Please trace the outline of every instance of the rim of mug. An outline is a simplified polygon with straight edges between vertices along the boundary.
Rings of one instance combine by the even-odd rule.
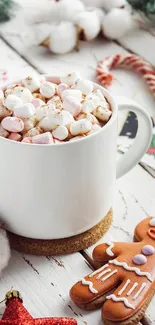
[[[117,116],[117,105],[115,100],[114,99],[113,95],[111,95],[109,91],[102,86],[92,81],[92,82],[95,87],[95,89],[101,89],[109,103],[110,103],[112,111],[112,115],[108,122],[99,130],[98,131],[93,133],[88,136],[78,139],[75,141],[71,141],[56,143],[54,145],[52,144],[33,144],[29,143],[14,141],[0,136],[0,141],[2,141],[11,142],[12,144],[21,145],[26,145],[32,147],[36,146],[39,147],[49,147],[64,146],[78,143],[82,141],[87,141],[93,137],[97,136],[99,133],[104,132],[104,130],[110,127],[110,126],[116,118]],[[39,76],[45,77],[47,81],[51,81],[51,83],[53,79],[56,80],[55,83],[58,84],[61,82],[60,79],[61,78],[57,75],[40,74]],[[20,79],[13,79],[8,82],[4,83],[4,85],[0,87],[0,89],[5,90],[8,86],[21,82],[24,77],[24,76]],[[91,80],[85,79],[86,80],[90,81]]]

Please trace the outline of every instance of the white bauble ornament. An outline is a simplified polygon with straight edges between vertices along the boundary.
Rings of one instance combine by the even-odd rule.
[[[54,7],[52,7],[52,9],[54,12],[54,21],[61,22],[62,20],[69,21],[73,19],[73,18],[76,14],[85,10],[85,7],[82,1],[80,0],[60,0],[58,1],[54,1]],[[52,16],[53,18],[53,14],[52,12]]]
[[[127,5],[127,1],[125,0],[103,0],[102,3],[102,8],[107,11],[109,11],[114,8],[119,8],[123,7]]]
[[[63,54],[67,53],[71,51],[76,47],[77,43],[77,29],[75,25],[73,23],[64,21],[59,24],[51,25],[51,31],[49,37],[40,44],[46,46],[54,53],[57,54]]]
[[[74,22],[78,25],[79,29],[84,37],[85,40],[89,41],[94,39],[95,38],[96,38],[100,31],[100,20],[97,13],[94,11],[83,11],[85,12],[78,13],[75,17]]]
[[[131,29],[133,25],[132,18],[130,14],[126,9],[122,9],[114,8],[105,16],[103,20],[102,27],[103,35],[111,39],[118,39],[123,36]]]

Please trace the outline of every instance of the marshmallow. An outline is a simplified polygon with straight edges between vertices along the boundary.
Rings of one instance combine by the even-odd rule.
[[[24,134],[24,138],[27,137],[32,137],[39,134],[43,133],[43,132],[40,127],[36,126],[38,127],[35,127],[31,129],[26,133]]]
[[[23,121],[19,118],[15,117],[5,117],[2,121],[1,123],[3,128],[8,131],[11,132],[16,132],[14,133],[20,132],[24,129],[24,125]]]
[[[53,137],[59,140],[65,140],[68,136],[68,129],[64,126],[60,126],[56,128],[52,133]]]
[[[0,105],[0,120],[1,120],[6,117],[11,115],[12,113],[12,112],[2,105]]]
[[[93,113],[96,117],[102,121],[107,122],[109,119],[112,113],[109,109],[105,108],[101,107],[103,106],[98,106],[93,112]]]
[[[78,115],[81,111],[81,104],[78,99],[77,99],[74,97],[70,96],[66,96],[64,100],[62,105],[64,110],[69,111],[72,115],[74,117]]]
[[[52,105],[47,105],[49,104],[45,105],[44,105],[40,107],[36,108],[36,117],[38,121],[41,121],[43,118],[48,116],[50,112],[51,113],[54,109],[55,111],[55,106],[51,104]]]
[[[23,133],[25,133],[31,129],[35,127],[38,122],[37,117],[36,119],[36,115],[33,116],[27,119],[24,119],[23,123],[24,121],[24,128]]]
[[[83,135],[79,136],[76,136],[70,139],[69,141],[72,141],[81,139],[85,137],[85,135],[81,136]]]
[[[10,95],[12,94],[8,95],[6,99],[4,101],[4,106],[8,109],[12,111],[14,111],[15,108],[22,105],[22,100],[18,97],[15,95]]]
[[[93,95],[94,95],[100,98],[100,100],[106,100],[100,89],[96,89],[93,93]]]
[[[45,131],[50,131],[55,129],[56,127],[64,125],[63,126],[69,127],[70,125],[74,120],[74,119],[70,112],[66,111],[54,110],[56,111],[53,111],[46,117],[42,119],[39,123],[39,127]]]
[[[35,109],[44,105],[45,105],[45,102],[38,98],[34,98],[31,103],[32,103],[35,108]]]
[[[97,124],[93,124],[91,130],[86,134],[89,135],[101,129],[101,126]]]
[[[64,142],[57,139],[53,139],[53,140],[55,144],[57,143],[61,143]]]
[[[56,95],[52,97],[47,103],[47,104],[52,105],[50,104],[55,105],[56,108],[61,110],[62,108],[62,102],[59,96]]]
[[[68,89],[63,91],[61,96],[63,101],[65,98],[65,97],[70,96],[71,96],[79,100],[80,102],[82,99],[82,92],[80,90],[76,89]]]
[[[14,141],[21,141],[22,137],[19,133],[10,133],[9,137],[7,138]]]
[[[54,96],[56,91],[56,85],[50,82],[46,82],[48,81],[44,82],[42,85],[41,83],[40,90],[41,95],[45,97],[46,98],[50,98]]]
[[[32,138],[30,137],[26,137],[21,141],[24,143],[32,143]]]
[[[47,133],[40,134],[32,137],[32,143],[35,144],[52,144],[54,143],[52,135],[50,132],[45,132]]]
[[[99,121],[98,120],[93,114],[89,113],[88,114],[84,113],[81,112],[76,118],[76,120],[78,120],[85,119],[85,118],[89,120],[92,124],[99,124]]]
[[[73,86],[74,89],[79,89],[82,93],[82,94],[86,95],[92,92],[93,90],[93,83],[91,81],[79,79]]]
[[[73,122],[70,126],[70,130],[71,134],[76,136],[77,135],[81,134],[85,134],[89,132],[90,131],[92,127],[92,123],[88,120],[87,119],[83,119],[78,121]]]
[[[29,89],[32,93],[38,90],[39,89],[41,84],[39,78],[36,76],[30,77],[32,76],[28,76],[28,77],[22,80],[22,84]]]
[[[1,88],[0,91],[0,101],[3,101],[4,97],[4,94]]]
[[[0,136],[6,138],[8,137],[9,133],[8,131],[3,128],[1,124],[0,125]]]
[[[16,107],[14,111],[14,115],[17,117],[24,118],[22,119],[26,118],[29,118],[33,116],[34,116],[35,112],[35,108],[32,103],[28,103],[21,106],[17,107]]]
[[[35,99],[39,99],[43,101],[45,104],[46,100],[44,96],[43,96],[39,93],[33,93],[33,99],[31,100]]]
[[[62,93],[62,92],[67,89],[69,89],[69,86],[68,85],[64,83],[60,83],[57,88],[57,92],[60,97]]]
[[[30,91],[30,90],[25,87],[17,86],[15,86],[15,87],[7,89],[5,92],[6,97],[7,96],[11,94],[14,95],[15,95],[21,99],[23,103],[27,103],[32,101],[33,97]]]
[[[72,86],[79,78],[79,74],[78,74],[75,72],[71,73],[68,74],[68,75],[60,77],[61,83],[64,83],[68,85],[68,86]]]

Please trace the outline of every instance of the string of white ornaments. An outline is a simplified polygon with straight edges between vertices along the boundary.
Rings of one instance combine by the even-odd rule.
[[[56,54],[64,54],[73,50],[79,46],[79,41],[81,40],[90,41],[96,38],[99,34],[109,39],[119,39],[131,30],[138,27],[138,21],[134,19],[130,5],[128,4],[126,0],[80,0],[55,0],[48,2],[48,10],[44,8],[44,13],[37,14],[35,21],[37,24],[37,29],[38,33],[36,37],[37,39],[38,45],[46,46],[50,51]]]

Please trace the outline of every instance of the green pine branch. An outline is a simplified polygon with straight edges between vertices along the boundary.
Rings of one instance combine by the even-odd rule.
[[[129,3],[133,8],[133,9],[138,10],[142,12],[146,15],[155,14],[155,0],[127,0]]]
[[[0,0],[0,22],[4,22],[8,21],[11,18],[13,10],[13,6],[14,4],[12,0]]]

